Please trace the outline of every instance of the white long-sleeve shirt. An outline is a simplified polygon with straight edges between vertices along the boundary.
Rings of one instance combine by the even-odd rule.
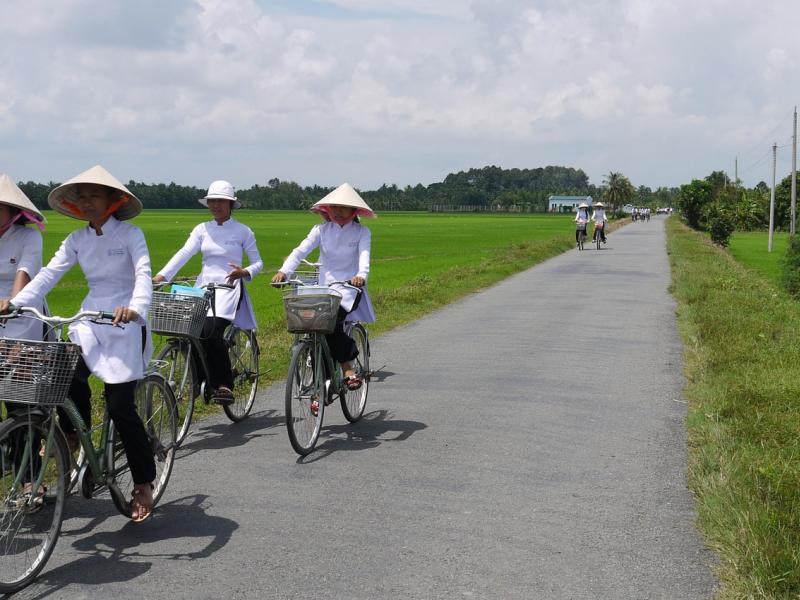
[[[38,230],[21,225],[13,224],[0,238],[0,298],[6,299],[10,298],[14,280],[18,272],[24,271],[32,280],[42,267],[42,236]],[[0,338],[9,338],[33,340],[41,340],[43,333],[43,324],[38,320],[23,315],[17,318],[8,320],[3,328],[0,328]],[[33,307],[42,310],[42,302]]]
[[[293,250],[280,269],[281,273],[291,276],[301,261],[316,248],[320,247],[320,284],[327,285],[335,281],[345,281],[357,276],[367,281],[370,268],[371,233],[368,228],[352,220],[345,227],[332,222],[326,222],[313,227],[306,238]],[[376,319],[365,285],[362,298],[357,309],[350,317],[354,320],[372,322]],[[352,310],[357,292],[351,288],[342,287],[337,290],[342,293],[342,307],[348,311]]]
[[[130,223],[122,222],[111,216],[102,228],[102,235],[97,235],[94,229],[89,225],[73,232],[65,239],[52,259],[12,301],[14,305],[35,306],[75,264],[79,264],[87,280],[89,291],[81,305],[81,310],[95,310],[112,311],[118,306],[128,306],[139,314],[139,320],[120,326],[101,325],[84,321],[75,322],[69,326],[69,339],[80,345],[87,365],[94,374],[106,383],[122,383],[142,378],[152,351],[149,334],[146,330],[146,319],[152,296],[150,260],[145,238],[141,230]]]
[[[603,208],[595,209],[592,215],[592,220],[596,223],[600,223],[608,220],[607,219]]]
[[[241,265],[245,253],[248,257],[249,265],[243,268],[249,273],[248,281],[262,271],[263,265],[253,232],[250,228],[230,217],[220,225],[214,220],[199,224],[193,229],[184,245],[158,273],[170,281],[190,258],[199,252],[202,252],[202,268],[195,285],[201,286],[210,283],[226,283],[228,274],[232,269],[231,264]],[[233,291],[217,290],[213,314],[234,322],[244,329],[253,329],[256,325],[255,314],[244,286],[238,286]],[[240,300],[240,289],[244,296]]]

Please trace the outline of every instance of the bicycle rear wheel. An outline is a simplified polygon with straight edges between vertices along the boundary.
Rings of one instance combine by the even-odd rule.
[[[157,353],[156,360],[166,361],[166,367],[160,370],[166,381],[173,391],[176,405],[177,436],[176,442],[179,446],[184,440],[189,430],[193,413],[197,387],[197,381],[194,364],[191,358],[191,342],[185,339],[173,338]]]
[[[173,465],[175,455],[177,430],[175,401],[171,388],[161,375],[151,373],[137,384],[135,401],[138,413],[142,420],[153,450],[156,469],[156,477],[154,481],[153,498],[154,506],[158,503],[167,485]],[[134,485],[121,437],[111,421],[109,427],[108,446],[106,452],[107,469],[114,478],[121,493],[121,498],[112,492],[112,499],[116,507],[124,515],[130,518],[131,510],[129,501]]]
[[[247,331],[234,326],[231,331],[228,340],[228,349],[231,365],[234,384],[233,391],[234,403],[229,405],[223,405],[223,410],[231,421],[238,422],[246,418],[251,411],[255,401],[259,377],[259,358],[260,352],[254,329]]]
[[[320,432],[325,404],[324,383],[323,378],[316,368],[314,354],[314,344],[309,341],[297,343],[293,348],[285,394],[285,410],[288,435],[292,446],[296,452],[302,456],[309,454],[314,448]]]
[[[369,344],[366,330],[361,324],[355,323],[349,332],[349,336],[353,339],[359,353],[353,364],[357,374],[363,379],[362,386],[357,390],[353,391],[345,390],[340,398],[341,405],[345,418],[352,423],[361,419],[366,405],[369,385]]]
[[[69,453],[63,436],[47,416],[29,413],[0,423],[0,509],[0,594],[11,594],[30,584],[46,564],[57,542],[63,517],[69,473]],[[41,453],[42,441],[46,442],[51,432],[50,451]],[[39,490],[25,489],[25,482],[29,489],[41,475],[42,481]]]

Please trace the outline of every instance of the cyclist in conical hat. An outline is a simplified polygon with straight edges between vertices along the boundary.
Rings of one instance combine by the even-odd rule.
[[[0,299],[9,299],[22,290],[41,269],[42,257],[42,237],[40,231],[44,230],[45,219],[42,214],[7,174],[1,174],[0,179]],[[8,321],[0,331],[0,338],[43,340],[43,326],[37,319],[21,317]],[[34,307],[41,311],[44,303],[39,303]],[[36,228],[26,227],[29,223],[35,224]]]
[[[359,389],[363,383],[361,375],[354,370],[352,362],[359,354],[354,341],[342,330],[345,320],[375,322],[375,314],[366,287],[370,266],[371,232],[359,222],[359,217],[371,218],[377,216],[350,184],[344,183],[313,205],[311,211],[319,213],[325,222],[313,227],[307,237],[292,252],[272,279],[273,284],[286,281],[303,259],[315,248],[320,247],[320,285],[326,285],[335,281],[348,281],[354,286],[361,288],[361,294],[349,287],[338,287],[342,299],[335,331],[326,337],[332,355],[342,366],[346,386],[351,390]]]
[[[583,201],[578,207],[574,221],[579,224],[583,226],[582,228],[584,232],[589,219],[588,208],[590,207]],[[579,241],[579,235],[580,231],[576,226],[576,243],[580,242]]]
[[[593,213],[591,218],[595,225],[593,240],[595,240],[599,232],[603,243],[606,244],[606,235],[605,231],[607,220],[605,213],[603,202],[597,202],[592,205]]]
[[[236,198],[233,184],[223,180],[211,182],[206,196],[198,201],[211,211],[212,220],[199,224],[192,230],[186,243],[154,277],[155,283],[171,280],[193,255],[202,252],[202,268],[195,285],[201,286],[210,283],[230,284],[241,281],[233,290],[215,289],[213,309],[209,309],[200,342],[210,360],[208,364],[214,401],[219,404],[232,405],[234,380],[228,351],[224,339],[224,330],[232,323],[245,330],[255,329],[256,323],[253,307],[243,282],[250,280],[264,269],[253,230],[232,217],[233,210],[241,207],[241,202]],[[244,253],[250,262],[247,267],[241,267]]]
[[[134,402],[136,382],[143,377],[152,349],[146,323],[152,292],[149,254],[143,233],[138,227],[126,222],[141,212],[142,204],[126,187],[102,167],[97,165],[52,190],[47,198],[51,208],[67,216],[88,222],[87,226],[74,231],[65,239],[52,259],[10,303],[19,306],[32,306],[39,302],[74,265],[79,264],[87,280],[89,291],[81,305],[81,310],[114,310],[114,324],[126,324],[123,328],[82,321],[74,322],[69,328],[69,338],[80,346],[83,353],[68,393],[88,426],[91,420],[91,390],[87,380],[90,372],[104,382],[108,412],[122,439],[134,484],[130,518],[137,523],[151,515],[153,505],[152,484],[156,474],[152,448]],[[61,426],[73,451],[77,449],[78,440],[72,423],[59,408]],[[9,301],[1,301],[0,314],[7,312]]]

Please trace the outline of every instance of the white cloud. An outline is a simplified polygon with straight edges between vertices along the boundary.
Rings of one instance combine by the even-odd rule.
[[[790,19],[774,20],[792,4],[783,0],[758,8],[743,0],[709,2],[620,0],[600,4],[583,0],[474,0],[328,0],[336,17],[287,2],[274,11],[267,0],[184,0],[172,2],[106,3],[96,0],[8,0],[0,5],[0,17],[7,26],[0,50],[0,132],[0,169],[41,180],[64,178],[101,154],[140,170],[129,176],[148,180],[167,179],[203,184],[211,167],[229,171],[245,186],[273,176],[310,183],[336,183],[338,171],[364,169],[350,178],[362,184],[431,182],[451,171],[492,162],[510,167],[560,163],[585,167],[595,181],[611,167],[630,173],[636,183],[675,184],[723,167],[739,146],[757,142],[765,123],[774,123],[795,102],[798,68],[789,58],[800,53],[800,37],[791,34]],[[656,136],[659,148],[678,156],[687,145],[704,144],[698,160],[679,164],[636,162],[646,151],[624,153],[611,138],[625,139],[625,148],[648,148]],[[170,149],[168,161],[157,156],[161,147]],[[257,161],[262,155],[270,165],[267,173]],[[215,148],[216,163],[209,164],[209,147]]]

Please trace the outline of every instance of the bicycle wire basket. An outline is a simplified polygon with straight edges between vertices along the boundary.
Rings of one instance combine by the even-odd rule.
[[[283,299],[287,323],[287,330],[291,333],[332,333],[335,328],[339,306],[341,302],[341,294],[327,287],[315,286],[307,286],[288,291],[284,295]]]
[[[310,269],[308,270],[296,270],[294,273],[292,278],[300,281],[303,285],[308,286],[319,286],[319,273],[317,269]],[[299,284],[295,284],[296,288]]]
[[[161,292],[153,292],[152,300],[149,314],[151,330],[157,334],[184,337],[200,338],[209,306],[209,299],[205,296],[189,295]]]
[[[68,342],[51,342],[10,339],[1,339],[0,344],[0,400],[17,403],[41,405],[61,405],[65,402],[81,351],[79,345]]]

